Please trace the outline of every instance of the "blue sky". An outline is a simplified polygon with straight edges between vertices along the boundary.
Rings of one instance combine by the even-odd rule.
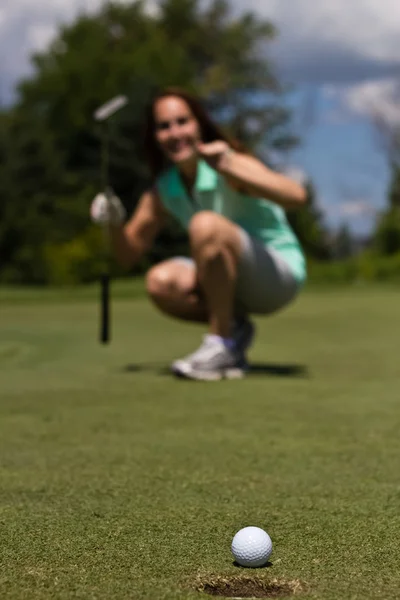
[[[386,193],[389,180],[389,171],[387,165],[387,158],[380,145],[376,130],[369,117],[352,113],[344,109],[342,103],[317,86],[313,91],[313,113],[304,119],[304,104],[310,103],[310,94],[309,87],[301,84],[290,105],[297,107],[298,127],[303,143],[290,158],[292,163],[310,175],[318,193],[318,200],[322,207],[326,222],[332,228],[336,229],[344,223],[348,224],[355,233],[366,236],[374,226],[378,214],[386,205]]]
[[[232,12],[252,11],[275,24],[280,34],[267,50],[281,79],[295,87],[289,103],[295,108],[296,126],[303,139],[303,145],[288,157],[292,166],[301,169],[311,177],[316,186],[317,196],[327,223],[334,229],[345,221],[358,234],[367,234],[373,225],[377,212],[385,206],[385,195],[388,183],[387,158],[371,124],[373,116],[378,116],[392,131],[400,126],[400,55],[399,48],[400,0],[335,0],[331,2],[316,2],[312,0],[244,0],[230,0]],[[29,56],[32,52],[45,49],[61,23],[71,22],[80,11],[93,12],[102,4],[102,0],[0,0],[0,98],[3,103],[10,101],[16,81],[30,72]],[[157,10],[157,0],[147,0],[149,10]]]

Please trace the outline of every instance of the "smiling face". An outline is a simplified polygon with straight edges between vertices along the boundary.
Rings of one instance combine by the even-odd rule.
[[[168,96],[159,99],[154,106],[155,134],[156,139],[161,149],[169,160],[178,165],[190,162],[196,158],[196,143],[201,140],[200,127],[189,106],[184,100],[176,96]]]

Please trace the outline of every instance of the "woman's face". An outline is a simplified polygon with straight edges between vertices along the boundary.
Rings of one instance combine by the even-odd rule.
[[[184,163],[192,159],[196,156],[196,144],[201,140],[200,128],[198,123],[187,103],[181,98],[174,96],[170,96],[159,99],[154,106],[155,132],[155,136],[158,143],[167,158],[176,164]]]

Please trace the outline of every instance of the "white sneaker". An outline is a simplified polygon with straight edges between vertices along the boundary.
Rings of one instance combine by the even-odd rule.
[[[218,337],[210,335],[205,335],[201,346],[193,353],[182,359],[175,361],[171,367],[174,374],[178,376],[196,380],[213,381],[224,379],[238,379],[243,377],[245,370],[243,362],[242,355],[234,349],[229,349]]]

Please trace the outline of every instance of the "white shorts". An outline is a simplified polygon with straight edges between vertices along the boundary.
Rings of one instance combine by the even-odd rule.
[[[302,286],[297,281],[287,263],[276,250],[267,247],[257,240],[249,236],[247,232],[241,229],[242,237],[242,255],[238,267],[238,277],[235,295],[236,312],[244,314],[269,314],[281,309],[294,300]],[[195,267],[195,262],[190,258],[177,256],[174,260],[182,261]]]

